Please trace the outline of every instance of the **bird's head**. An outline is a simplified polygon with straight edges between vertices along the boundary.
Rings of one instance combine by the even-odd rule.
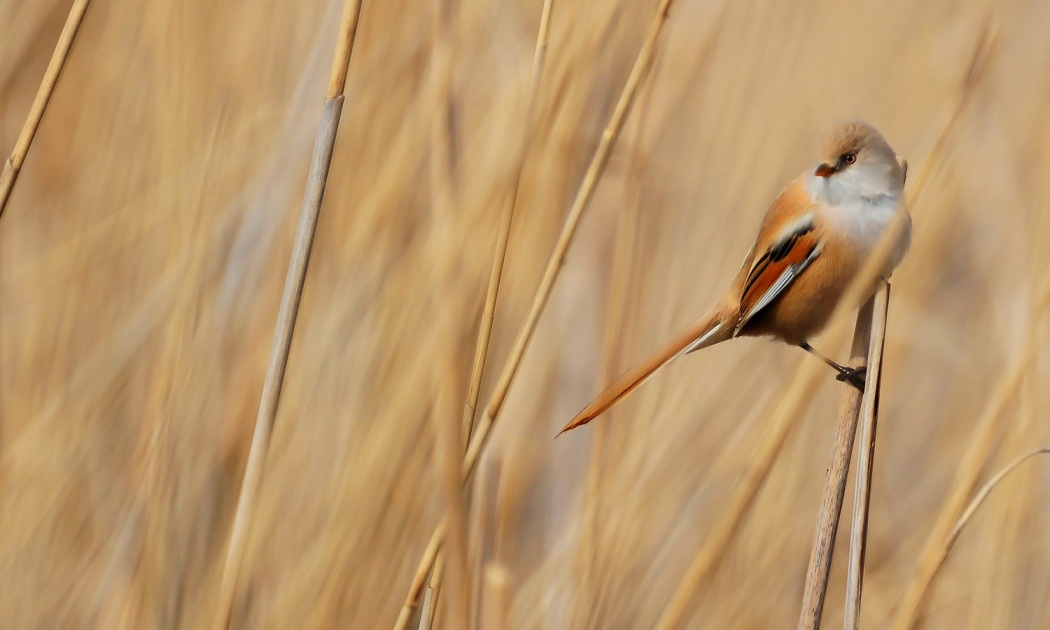
[[[904,173],[895,153],[881,134],[869,124],[857,120],[837,125],[822,142],[819,154],[819,161],[810,178],[810,186],[813,196],[827,203],[836,204],[864,200],[875,200],[886,196],[898,197],[903,189]]]

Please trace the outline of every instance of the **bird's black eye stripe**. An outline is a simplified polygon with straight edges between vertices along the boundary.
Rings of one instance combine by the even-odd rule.
[[[840,161],[845,164],[849,165],[856,162],[856,153],[846,153],[841,156]]]

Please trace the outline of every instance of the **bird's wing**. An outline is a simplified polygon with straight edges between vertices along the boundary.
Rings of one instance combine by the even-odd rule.
[[[768,213],[756,245],[756,255],[740,288],[740,316],[733,334],[738,334],[744,325],[771,303],[789,287],[821,253],[822,245],[814,211],[808,211],[811,204],[804,188],[797,185],[788,188],[776,200]]]

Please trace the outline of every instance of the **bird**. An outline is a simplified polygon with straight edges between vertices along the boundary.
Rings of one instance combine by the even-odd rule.
[[[904,205],[903,193],[908,163],[898,156],[878,129],[863,121],[853,120],[836,124],[819,144],[817,164],[790,182],[774,200],[761,223],[755,242],[723,298],[707,312],[612,383],[566,425],[558,435],[592,421],[633,391],[660,369],[680,356],[738,337],[766,336],[797,346],[820,358],[838,373],[837,378],[864,390],[864,368],[846,368],[816,351],[807,341],[822,331],[844,293],[883,235],[901,212],[904,220],[879,275],[887,280],[910,248],[911,220]],[[873,282],[868,297],[877,288]]]

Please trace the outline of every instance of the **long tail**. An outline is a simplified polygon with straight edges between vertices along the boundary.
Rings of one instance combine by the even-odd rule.
[[[558,435],[587,423],[599,416],[642,384],[661,368],[681,355],[713,345],[729,339],[733,336],[734,327],[727,316],[727,309],[720,305],[697,320],[667,343],[651,354],[643,361],[623,374],[581,411],[560,431]]]

